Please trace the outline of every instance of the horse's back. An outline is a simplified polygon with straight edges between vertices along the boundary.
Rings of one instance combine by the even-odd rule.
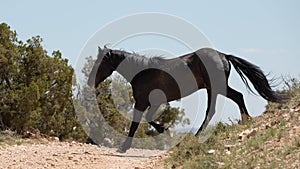
[[[201,60],[207,69],[213,70],[226,71],[229,69],[229,63],[226,58],[224,54],[216,50],[209,48],[203,48],[196,51],[195,52],[195,53]]]

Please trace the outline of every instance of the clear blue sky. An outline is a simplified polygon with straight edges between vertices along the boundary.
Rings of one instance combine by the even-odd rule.
[[[76,64],[76,59],[87,40],[98,30],[106,24],[121,17],[136,13],[147,12],[162,12],[180,17],[191,23],[202,31],[210,40],[216,49],[242,57],[258,65],[267,73],[271,73],[271,76],[279,77],[282,75],[290,75],[299,77],[300,45],[300,13],[299,9],[300,5],[300,1],[295,0],[279,1],[264,0],[240,1],[236,0],[218,1],[213,0],[209,1],[183,1],[177,2],[168,0],[162,1],[155,0],[149,1],[140,1],[136,0],[128,1],[117,1],[113,0],[101,2],[93,0],[87,1],[72,1],[68,0],[62,1],[55,0],[47,1],[30,0],[26,1],[7,0],[0,3],[0,22],[5,22],[9,24],[13,30],[17,31],[20,39],[25,40],[34,35],[39,35],[44,39],[43,43],[46,49],[50,52],[58,49],[62,51],[64,57],[68,58],[73,66]],[[233,73],[231,81],[232,86],[245,94],[247,106],[251,115],[259,115],[264,109],[265,101],[257,96],[249,95],[246,90],[240,79]],[[238,110],[236,106],[230,102],[227,102],[225,110],[227,116],[238,117]]]

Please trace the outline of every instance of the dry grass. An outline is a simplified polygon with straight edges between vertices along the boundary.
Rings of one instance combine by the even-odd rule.
[[[201,144],[199,143],[197,138],[190,134],[179,146],[174,148],[170,153],[170,157],[166,161],[166,166],[174,168],[258,168],[300,168],[300,103],[299,88],[297,92],[293,91],[293,96],[290,102],[286,104],[269,104],[267,107],[267,111],[259,117],[253,118],[246,125],[225,125],[220,123],[212,136],[205,142]],[[242,132],[246,135],[243,138],[239,136]]]

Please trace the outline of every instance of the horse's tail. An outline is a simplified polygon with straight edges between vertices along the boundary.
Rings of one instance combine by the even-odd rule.
[[[230,55],[226,55],[226,59],[230,61],[238,73],[249,90],[254,93],[249,84],[246,78],[246,77],[250,80],[254,87],[261,96],[265,99],[272,102],[277,102],[282,103],[287,101],[288,97],[284,95],[280,94],[273,90],[272,89],[267,78],[259,67],[243,59]]]

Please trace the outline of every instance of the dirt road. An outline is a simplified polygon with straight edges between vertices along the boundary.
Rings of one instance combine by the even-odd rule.
[[[167,156],[164,151],[152,150],[129,149],[125,154],[120,154],[115,152],[115,149],[113,149],[86,144],[71,142],[48,142],[50,143],[38,144],[33,144],[11,145],[0,146],[0,168],[73,168],[96,169],[141,169],[164,168],[163,159]]]

